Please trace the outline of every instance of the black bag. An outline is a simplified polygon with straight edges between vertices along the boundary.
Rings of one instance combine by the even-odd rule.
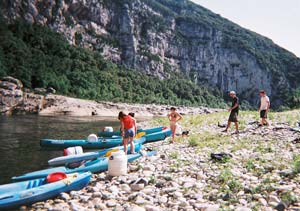
[[[219,161],[223,162],[233,157],[231,156],[233,155],[226,153],[223,152],[219,153],[211,153],[211,159],[215,161]]]

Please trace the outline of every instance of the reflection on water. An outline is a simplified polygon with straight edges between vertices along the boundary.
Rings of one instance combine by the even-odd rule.
[[[80,139],[85,138],[92,133],[96,133],[105,126],[113,126],[115,130],[119,128],[119,122],[115,119],[110,118],[90,117],[47,116],[48,117],[33,115],[25,115],[23,116],[14,116],[10,117],[0,116],[0,184],[6,183],[10,182],[10,178],[13,176],[48,167],[47,161],[52,158],[62,155],[62,150],[57,151],[41,149],[38,141],[43,138],[68,139]]]

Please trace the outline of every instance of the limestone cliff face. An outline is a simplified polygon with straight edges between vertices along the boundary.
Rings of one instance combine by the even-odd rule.
[[[274,104],[280,104],[282,100],[278,95],[282,88],[290,90],[290,85],[284,73],[275,78],[271,68],[261,65],[256,57],[248,51],[243,49],[237,50],[226,46],[226,38],[224,30],[204,22],[202,23],[191,18],[184,18],[194,12],[201,21],[203,11],[218,21],[228,21],[200,7],[196,7],[195,11],[183,6],[179,9],[172,6],[169,0],[34,0],[2,0],[0,11],[7,21],[11,22],[20,18],[32,23],[38,23],[48,26],[59,33],[63,33],[70,43],[98,51],[106,58],[136,69],[165,78],[173,71],[182,71],[196,83],[203,84],[208,84],[225,92],[229,90],[235,90],[243,97],[254,103],[257,99],[257,91],[264,88],[273,99]],[[174,3],[184,5],[193,3],[183,0],[174,0]]]

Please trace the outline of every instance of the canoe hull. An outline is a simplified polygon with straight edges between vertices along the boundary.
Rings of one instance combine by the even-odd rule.
[[[102,132],[98,132],[98,136],[101,137],[107,137],[118,136],[122,135],[120,133],[120,131],[111,132],[103,131]],[[162,131],[164,127],[160,126],[160,127],[151,128],[147,129],[143,129],[137,130],[138,134],[140,132],[146,132],[144,133],[149,134],[157,132]]]
[[[146,141],[145,143],[149,143],[163,140],[167,137],[169,137],[171,134],[171,130],[167,128],[168,129],[165,129],[161,131],[145,135]]]
[[[73,169],[62,166],[63,167],[57,167],[41,170],[28,173],[25,174],[20,176],[16,176],[11,179],[14,181],[21,181],[33,179],[38,178],[45,177],[49,174],[55,172],[63,172],[67,174],[79,172],[85,172],[89,171],[93,173],[106,171],[108,168],[108,158],[106,157],[104,158],[97,158],[97,159],[86,162],[85,164]],[[127,157],[128,162],[132,162],[142,156],[139,152],[135,154],[128,154]]]
[[[89,160],[104,156],[108,151],[115,149],[124,150],[124,148],[123,146],[119,146],[119,147],[110,148],[95,152],[89,152],[81,154],[71,155],[67,156],[63,156],[52,159],[48,161],[48,164],[51,166],[62,165],[69,163],[81,161],[85,160]],[[135,152],[139,152],[140,151],[142,147],[142,143],[144,143],[146,139],[143,137],[134,142],[135,150]],[[128,145],[128,153],[130,153],[130,145]]]
[[[9,209],[18,207],[22,205],[26,205],[34,203],[39,201],[43,201],[56,196],[63,192],[68,192],[74,190],[79,190],[86,186],[89,182],[91,177],[91,172],[84,172],[86,173],[79,174],[69,183],[65,180],[60,181],[46,184],[42,184],[45,182],[45,178],[37,179],[15,183],[8,184],[0,186],[0,210]]]
[[[98,139],[98,141],[94,142],[90,142],[86,140],[82,139],[74,140],[66,140],[48,139],[44,139],[40,140],[40,146],[43,147],[47,147],[63,149],[64,148],[78,146],[82,146],[82,148],[89,149],[101,149],[110,148],[121,145],[122,143],[122,139],[120,138],[112,138],[110,139]]]

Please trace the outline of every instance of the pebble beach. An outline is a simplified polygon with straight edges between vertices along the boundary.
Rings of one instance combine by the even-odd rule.
[[[56,198],[34,204],[28,207],[21,207],[20,210],[121,210],[143,211],[174,210],[199,210],[207,211],[230,210],[244,211],[257,210],[265,211],[272,210],[300,210],[300,160],[299,156],[300,148],[300,134],[298,127],[299,111],[277,113],[272,115],[270,126],[258,127],[255,112],[244,112],[240,122],[240,134],[222,133],[223,124],[216,122],[220,120],[225,121],[228,114],[224,112],[194,116],[185,116],[181,124],[184,129],[189,129],[191,134],[187,137],[178,136],[175,144],[170,144],[170,139],[145,145],[148,149],[157,150],[157,156],[142,157],[128,165],[128,174],[117,177],[110,177],[107,172],[94,174],[90,183],[87,187],[79,191],[73,191],[61,194]],[[159,124],[168,124],[164,117],[141,123],[150,127]],[[211,153],[221,153],[227,153],[231,156],[221,160],[215,160],[211,158]]]

